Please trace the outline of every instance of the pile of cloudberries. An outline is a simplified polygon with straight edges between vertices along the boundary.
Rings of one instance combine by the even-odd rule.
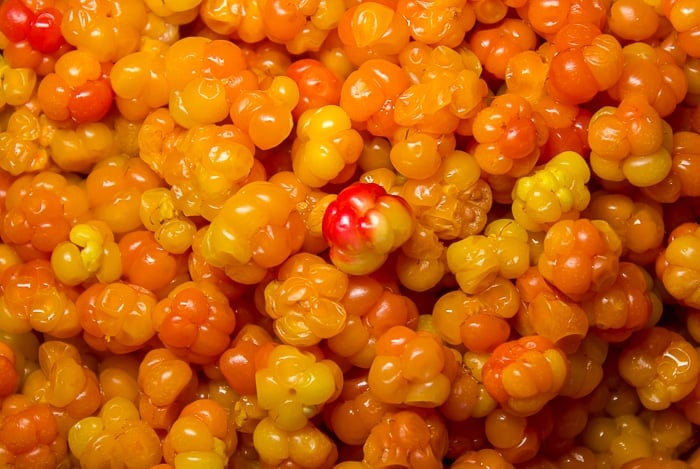
[[[687,0],[3,0],[0,9],[0,469],[700,469],[700,109],[700,1]]]

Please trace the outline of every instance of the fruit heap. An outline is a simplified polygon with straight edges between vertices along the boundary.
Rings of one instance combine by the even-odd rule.
[[[700,4],[691,0],[3,0],[0,11],[0,467],[11,469],[369,469],[373,468],[618,469],[700,469],[700,117]]]

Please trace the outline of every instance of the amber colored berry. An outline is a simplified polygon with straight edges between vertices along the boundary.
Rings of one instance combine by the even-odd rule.
[[[226,460],[235,450],[237,443],[237,436],[232,424],[224,408],[216,401],[209,399],[196,399],[183,408],[178,418],[169,429],[168,433],[163,442],[163,458],[168,462],[178,467],[185,465],[193,466],[200,465],[213,468],[224,468]]]
[[[598,92],[607,90],[617,82],[621,75],[623,67],[623,57],[622,48],[616,37],[609,34],[602,33],[598,26],[592,23],[567,23],[555,35],[552,42],[555,51],[551,61],[546,85],[548,93],[556,99],[568,104],[579,104],[591,100]]]
[[[371,467],[379,465],[392,465],[404,467],[423,467],[427,469],[436,469],[442,467],[441,459],[446,449],[442,441],[438,440],[440,430],[444,431],[444,425],[437,416],[429,414],[424,418],[420,413],[408,410],[387,414],[381,423],[374,427],[363,446],[364,461]]]
[[[144,230],[136,230],[130,232],[121,238],[118,244],[122,260],[123,278],[132,283],[152,291],[157,291],[163,289],[176,279],[179,274],[186,269],[186,256],[173,254],[164,249],[156,240],[152,232]]]
[[[324,432],[311,422],[296,430],[287,430],[276,424],[272,418],[264,418],[255,428],[253,435],[254,447],[261,462],[267,467],[305,467],[311,469],[332,469],[338,457],[338,449],[334,441]]]
[[[537,39],[534,31],[522,20],[508,18],[492,27],[477,28],[470,37],[470,45],[483,65],[484,69],[498,78],[504,78],[507,64],[510,57],[522,51],[535,49]]]
[[[619,267],[618,278],[608,289],[598,292],[592,297],[581,303],[589,318],[589,322],[594,331],[610,343],[619,342],[627,339],[636,331],[640,330],[653,323],[661,316],[662,305],[659,296],[655,291],[653,281],[647,272],[642,268],[630,262],[621,262]]]
[[[384,402],[370,391],[366,373],[355,378],[344,380],[342,392],[336,401],[329,405],[326,420],[339,440],[350,445],[359,445],[363,444],[374,427],[381,422],[386,413],[392,411],[395,407]]]
[[[444,403],[448,397],[451,383],[455,376],[457,364],[454,353],[442,344],[441,339],[428,331],[415,331],[405,326],[395,326],[388,330],[377,340],[375,357],[369,370],[368,383],[370,391],[384,402],[392,404],[406,404],[422,407],[435,407]]]
[[[235,330],[236,318],[227,298],[214,283],[203,281],[198,282],[184,282],[176,287],[153,308],[152,315],[153,323],[163,344],[177,355],[192,363],[212,363],[228,347],[230,340],[229,336]]]
[[[374,135],[387,137],[391,137],[398,128],[393,118],[393,110],[394,104],[399,95],[410,86],[409,75],[399,66],[387,60],[381,59],[372,59],[363,63],[345,79],[342,86],[339,104],[348,114],[353,121],[361,125]]]
[[[74,50],[65,54],[56,61],[55,72],[49,74],[40,82],[37,92],[39,103],[44,113],[53,120],[60,121],[72,120],[78,123],[96,122],[105,117],[112,105],[114,98],[114,93],[109,82],[109,71],[111,64],[105,62],[101,62],[99,58],[85,50]]]
[[[340,369],[334,361],[326,359],[319,359],[309,352],[304,352],[294,346],[284,344],[276,346],[266,354],[266,361],[255,371],[255,383],[258,402],[261,407],[268,410],[270,421],[284,431],[297,431],[302,429],[308,424],[311,417],[320,413],[325,404],[337,398],[342,388],[343,377]]]
[[[293,345],[305,346],[314,345],[323,339],[332,337],[340,332],[345,326],[347,314],[341,302],[348,288],[348,280],[347,275],[331,264],[319,257],[308,254],[294,254],[280,267],[276,279],[266,285],[264,291],[266,312],[273,320],[273,327],[276,334],[283,342]]]
[[[539,335],[551,340],[554,344],[567,353],[575,352],[587,336],[589,329],[589,318],[583,308],[577,303],[571,300],[544,278],[537,267],[532,266],[515,281],[518,297],[521,301],[521,307],[517,311],[515,327],[521,335]]]
[[[382,60],[389,59],[396,55],[409,39],[410,31],[408,21],[401,13],[390,6],[379,2],[371,1],[354,5],[343,12],[337,27],[337,34],[348,56],[353,63],[359,65],[364,61],[376,57]]]
[[[445,341],[453,345],[462,344],[470,350],[477,352],[489,352],[509,338],[511,329],[508,319],[514,317],[520,307],[520,296],[512,282],[501,277],[497,277],[492,284],[476,294],[468,294],[460,290],[455,290],[442,295],[435,303],[432,313],[432,322],[435,329]]]
[[[613,2],[608,13],[608,25],[612,33],[623,39],[638,41],[642,41],[651,37],[657,30],[661,22],[659,12],[650,4],[643,1],[631,0],[618,0]]]
[[[297,104],[293,110],[293,115],[296,120],[304,112],[310,109],[317,109],[324,105],[333,105],[338,104],[340,97],[340,90],[342,82],[336,74],[321,62],[317,60],[307,58],[298,60],[292,63],[286,70],[286,74],[296,82],[299,89],[300,98]]]
[[[569,371],[569,363],[565,354],[555,346],[550,340],[540,336],[525,336],[516,340],[505,342],[496,348],[484,366],[483,373],[484,384],[489,393],[506,409],[518,415],[533,415],[544,407],[548,401],[555,397],[565,384]]]
[[[700,224],[689,222],[675,228],[669,235],[666,248],[659,255],[656,262],[656,274],[672,297],[684,304],[697,308],[700,304],[700,298],[698,298],[698,289],[694,287],[699,282],[698,271],[693,260],[697,251],[694,247],[700,240]]]
[[[18,395],[15,401],[4,414],[0,427],[0,447],[3,451],[0,457],[9,464],[21,464],[30,467],[54,467],[67,454],[66,439],[60,435],[57,421],[48,404],[33,404],[26,396]]]
[[[144,161],[135,157],[116,156],[102,160],[91,170],[86,180],[86,190],[94,217],[107,223],[114,233],[124,233],[138,229],[141,225],[141,221],[138,215],[143,192],[161,186],[162,181]]]
[[[136,285],[117,282],[111,283],[96,283],[83,291],[76,301],[76,305],[85,341],[97,350],[107,350],[119,353],[131,352],[142,348],[155,334],[155,329],[153,323],[152,312],[157,300],[154,294],[147,290]]]
[[[700,24],[697,19],[698,13],[697,5],[687,0],[663,0],[662,5],[664,14],[672,24],[674,29],[678,32],[678,41],[680,48],[693,57],[700,57],[700,44],[698,41],[698,32]]]
[[[21,334],[34,330],[50,334],[57,338],[68,338],[79,334],[81,329],[76,303],[77,291],[61,283],[56,277],[48,261],[41,259],[16,264],[7,268],[0,278],[0,288],[2,292],[0,299],[0,330],[13,334]]]
[[[619,101],[629,94],[641,93],[658,112],[661,117],[667,117],[685,97],[688,89],[688,80],[682,69],[676,61],[671,53],[661,47],[655,47],[643,42],[636,42],[623,47],[624,64],[621,76],[615,86],[608,90],[609,95]],[[613,4],[636,3],[647,6],[644,2],[631,2],[627,0],[618,1]],[[643,88],[639,87],[641,82],[646,84]],[[635,31],[641,31],[638,27]]]
[[[155,429],[168,429],[174,423],[183,407],[194,398],[198,383],[198,377],[193,371],[189,363],[176,357],[174,353],[164,348],[153,348],[144,355],[138,369],[137,380],[140,391],[138,402],[138,408],[142,419]]]
[[[622,98],[618,107],[604,106],[597,110],[592,117],[589,125],[588,142],[591,148],[590,165],[593,173],[607,181],[628,181],[636,187],[647,187],[661,182],[671,171],[672,130],[669,124],[660,118],[659,114],[643,95],[631,94]]]
[[[4,377],[0,391],[0,396],[4,398],[16,391],[19,385],[20,376],[18,374],[15,365],[16,361],[15,357],[15,353],[11,347],[5,342],[0,342],[0,369],[3,377]]]
[[[477,294],[495,281],[500,276],[509,279],[515,279],[524,273],[529,266],[529,255],[528,236],[526,230],[514,220],[504,218],[495,220],[485,227],[483,234],[473,235],[452,244],[446,249],[447,263],[450,271],[454,273],[458,284],[463,291],[469,294]]]
[[[660,327],[648,328],[637,335],[630,344],[621,354],[618,362],[618,366],[621,376],[630,384],[635,387],[642,403],[647,408],[653,410],[661,410],[667,408],[673,403],[687,396],[694,388],[700,375],[700,368],[696,362],[697,352],[692,344],[676,333]]]
[[[524,98],[513,93],[505,93],[493,99],[489,106],[479,111],[472,124],[472,130],[476,143],[473,153],[482,170],[488,174],[499,175],[521,176],[530,172],[537,162],[541,147],[546,143],[548,135],[547,127],[541,115],[532,109],[531,104]]]
[[[636,201],[628,195],[603,192],[593,193],[589,206],[584,214],[590,218],[606,220],[618,235],[622,242],[624,257],[646,264],[654,261],[663,242],[665,227],[662,207],[652,202],[642,201]]]
[[[564,293],[575,298],[591,292],[600,291],[613,283],[617,275],[621,245],[620,239],[606,221],[582,218],[575,220],[563,220],[556,223],[550,228],[544,240],[544,251],[537,262],[541,275]]]
[[[419,319],[419,313],[417,305],[408,297],[400,293],[391,284],[385,284],[380,281],[369,276],[349,276],[347,289],[341,303],[345,310],[347,316],[344,328],[334,336],[327,339],[327,346],[334,353],[348,360],[351,364],[364,369],[369,369],[376,354],[376,347],[379,337],[394,326],[405,326],[415,330]]]
[[[255,181],[247,184],[240,189],[225,202],[221,211],[211,222],[201,240],[201,252],[205,260],[214,266],[223,269],[229,277],[241,284],[255,284],[264,278],[268,270],[281,264],[292,254],[298,251],[303,243],[305,227],[301,215],[297,212],[290,196],[282,186],[266,181]]]
[[[344,182],[344,174],[352,174],[363,147],[362,137],[356,130],[352,129],[352,123],[347,112],[337,105],[326,105],[306,111],[298,117],[296,136],[292,149],[292,163],[294,172],[303,183],[315,188],[324,186],[330,182]]]
[[[66,177],[58,173],[47,171],[23,176],[15,180],[6,192],[5,209],[1,217],[0,232],[3,241],[15,247],[24,259],[47,256],[60,242],[68,240],[72,224],[87,219],[89,211],[88,200],[85,189],[75,179]]]
[[[259,366],[258,358],[263,359],[265,354],[269,352],[270,348],[274,345],[272,337],[263,327],[253,324],[249,324],[242,327],[233,339],[230,347],[222,353],[219,359],[219,367],[224,377],[234,390],[241,395],[250,395],[256,393],[256,380],[255,375]]]
[[[96,374],[84,362],[77,348],[69,343],[56,340],[50,340],[42,343],[39,348],[38,358],[40,367],[28,376],[23,385],[22,392],[32,397],[35,402],[47,403],[63,418],[59,421],[63,424],[69,424],[93,414],[101,405],[102,399]]]
[[[149,467],[162,459],[162,452],[159,438],[155,430],[140,419],[138,410],[134,403],[122,397],[115,397],[106,401],[97,416],[90,416],[82,419],[72,426],[68,433],[68,442],[72,453],[80,462],[83,467],[97,467],[107,464],[120,464],[127,465],[126,461],[134,467]],[[130,448],[137,449],[139,451],[129,451]]]

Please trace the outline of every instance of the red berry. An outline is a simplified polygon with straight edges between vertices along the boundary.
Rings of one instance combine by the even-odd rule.
[[[346,273],[361,275],[375,271],[383,264],[389,253],[399,247],[410,237],[414,227],[413,215],[407,202],[401,197],[388,194],[382,186],[372,183],[354,183],[340,192],[335,200],[329,205],[324,215],[322,227],[324,236],[330,247],[330,257],[334,264]]]
[[[113,91],[107,79],[88,81],[75,89],[68,102],[68,108],[73,118],[79,123],[92,122],[96,122],[102,119],[107,113],[112,105],[113,97]]]
[[[24,3],[19,0],[7,0],[0,8],[0,31],[12,42],[18,42],[23,40],[27,37],[34,19],[34,13]]]
[[[62,14],[58,9],[52,8],[47,8],[39,11],[31,25],[27,35],[27,40],[34,49],[40,52],[49,54],[57,51],[62,44],[66,43],[60,28],[62,18]]]

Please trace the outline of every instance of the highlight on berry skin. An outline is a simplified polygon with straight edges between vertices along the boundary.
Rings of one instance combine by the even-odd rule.
[[[414,224],[414,220],[410,207],[401,197],[387,193],[384,188],[374,183],[355,183],[342,190],[334,201],[329,204],[323,218],[323,234],[330,247],[330,257],[333,263],[344,272],[355,275],[368,274],[380,268],[390,253],[400,247],[410,237]]]

